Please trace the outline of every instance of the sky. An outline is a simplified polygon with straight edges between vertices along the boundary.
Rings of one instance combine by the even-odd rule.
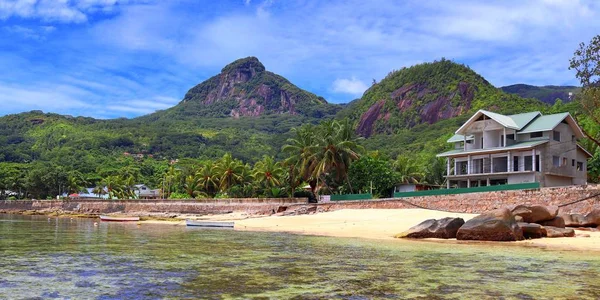
[[[537,85],[577,85],[574,72],[568,69],[569,60],[580,43],[587,42],[600,33],[600,1],[572,0],[441,1],[361,0],[221,0],[0,0],[0,115],[36,110],[79,116],[102,118],[136,117],[176,105],[191,87],[219,73],[224,66],[238,58],[256,56],[269,70],[285,77],[298,86],[323,97],[333,103],[344,103],[360,97],[374,79],[379,81],[391,71],[444,57],[469,66],[496,86],[523,83]]]

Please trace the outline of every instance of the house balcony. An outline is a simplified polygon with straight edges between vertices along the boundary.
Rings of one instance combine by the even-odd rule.
[[[477,177],[501,177],[510,175],[523,174],[533,174],[534,172],[535,171],[528,170],[526,171],[519,171],[491,172],[486,172],[476,173],[478,172],[468,174],[464,173],[465,174],[453,174],[444,176],[448,179],[474,178]]]
[[[576,168],[570,165],[565,165],[561,166],[553,166],[543,172],[546,174],[566,177],[572,177],[572,178],[576,177],[576,172],[577,172]]]

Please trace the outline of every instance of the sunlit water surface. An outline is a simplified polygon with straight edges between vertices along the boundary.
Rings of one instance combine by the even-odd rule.
[[[490,299],[540,299],[545,298],[600,299],[600,258],[592,253],[548,251],[542,249],[480,244],[474,245],[441,244],[428,242],[361,240],[284,234],[186,228],[181,226],[101,223],[94,227],[94,220],[0,215],[0,299],[195,299],[199,298],[220,299],[238,298],[277,299],[368,299],[379,298],[402,299],[463,299],[467,298]]]

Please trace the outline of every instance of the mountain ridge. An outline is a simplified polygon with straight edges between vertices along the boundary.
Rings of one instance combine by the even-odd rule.
[[[573,86],[557,86],[553,85],[537,86],[525,84],[515,84],[501,87],[499,88],[507,93],[515,94],[524,98],[534,98],[551,105],[554,104],[557,99],[559,99],[564,103],[568,103],[575,99],[576,95],[579,91],[581,87]]]
[[[401,129],[408,129],[421,124],[433,124],[443,120],[451,119],[482,108],[505,113],[516,112],[523,110],[536,109],[546,105],[534,99],[524,99],[514,95],[504,93],[468,67],[443,58],[443,60],[420,64],[390,72],[384,79],[370,87],[357,102],[352,105],[355,111],[343,112],[357,123],[356,133],[366,137],[376,134],[392,134]]]
[[[209,117],[226,118],[255,117],[272,114],[284,114],[320,117],[333,114],[341,108],[337,105],[329,104],[324,98],[299,88],[284,77],[266,70],[263,64],[255,57],[246,57],[235,61],[225,66],[220,73],[189,89],[182,100],[175,106],[159,113],[169,117],[176,115],[192,117]]]

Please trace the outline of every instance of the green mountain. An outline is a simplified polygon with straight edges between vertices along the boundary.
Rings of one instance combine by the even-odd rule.
[[[536,100],[522,98],[504,93],[493,86],[482,77],[466,66],[443,59],[439,61],[421,64],[389,73],[384,79],[367,90],[359,101],[353,105],[353,111],[348,114],[352,119],[357,120],[357,133],[366,137],[381,133],[395,133],[400,129],[411,128],[421,124],[433,124],[446,119],[462,116],[483,108],[504,113],[518,112],[536,109],[544,105]]]
[[[523,84],[516,84],[502,87],[501,88],[504,92],[518,95],[524,98],[533,98],[549,104],[554,104],[557,99],[559,99],[564,103],[571,102],[579,91],[581,88],[574,86],[535,86]]]
[[[332,118],[348,118],[356,124],[356,132],[366,137],[361,143],[369,150],[376,150],[383,156],[393,158],[401,154],[416,158],[423,163],[448,146],[445,140],[475,111],[482,108],[503,113],[513,113],[536,110],[548,111],[549,106],[535,99],[524,99],[516,95],[507,94],[489,84],[486,80],[465,66],[446,60],[422,64],[392,72],[384,79],[367,90],[361,98],[344,105],[329,105],[324,99],[297,87],[281,76],[268,72],[256,58],[251,57],[236,61],[223,68],[222,72],[190,89],[179,104],[169,109],[133,119],[98,120],[91,118],[65,116],[37,111],[0,117],[0,174],[5,167],[21,174],[25,168],[36,172],[33,180],[44,181],[48,187],[60,171],[78,171],[93,182],[125,169],[139,172],[141,180],[153,186],[157,185],[170,160],[177,159],[195,164],[200,160],[219,158],[229,151],[234,157],[249,163],[257,161],[264,155],[271,155],[280,160],[285,158],[280,150],[286,139],[292,136],[291,128]],[[52,185],[53,191],[60,188]]]
[[[158,117],[182,119],[200,117],[231,117],[235,118],[246,117],[257,117],[272,114],[280,114],[297,115],[320,118],[334,113],[340,108],[336,105],[331,105],[323,98],[299,88],[280,75],[267,71],[262,63],[256,57],[247,57],[233,62],[222,69],[221,73],[195,86],[188,91],[181,102],[176,106],[163,112],[157,113]]]
[[[332,118],[343,106],[328,104],[323,98],[299,88],[284,78],[269,71],[253,56],[235,61],[223,68],[221,73],[191,88],[179,104],[169,109],[133,119],[98,120],[90,118],[64,116],[36,111],[0,117],[0,162],[24,163],[38,160],[49,161],[60,159],[69,167],[88,170],[102,164],[104,158],[121,156],[125,153],[151,155],[156,158],[172,159],[183,158],[217,158],[230,151],[237,157],[249,162],[255,161],[265,154],[277,156],[282,145],[290,135],[290,129],[306,123],[317,123],[324,119]],[[83,166],[77,162],[88,162],[90,167]]]
[[[443,59],[432,63],[426,63],[390,72],[384,79],[370,87],[361,98],[350,103],[337,115],[351,118],[356,124],[356,132],[365,137],[364,145],[368,150],[377,151],[394,159],[398,155],[407,155],[427,161],[449,146],[446,141],[458,127],[477,110],[484,109],[504,113],[516,113],[535,110],[546,111],[550,106],[535,99],[525,99],[516,95],[508,94],[493,86],[481,76],[466,66]]]

